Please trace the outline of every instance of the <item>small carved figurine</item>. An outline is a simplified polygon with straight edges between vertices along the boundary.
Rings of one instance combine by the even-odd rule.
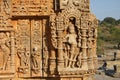
[[[40,52],[39,52],[37,47],[35,47],[33,48],[32,57],[32,68],[36,74],[37,72],[38,74],[40,67],[40,63],[38,59],[40,58]]]

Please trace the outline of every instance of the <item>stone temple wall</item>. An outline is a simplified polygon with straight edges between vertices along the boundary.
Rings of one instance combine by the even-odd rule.
[[[98,22],[94,15],[90,12],[90,0],[0,0],[0,80],[55,80],[93,80],[93,76],[95,73],[97,69],[96,43],[97,35],[97,26]]]

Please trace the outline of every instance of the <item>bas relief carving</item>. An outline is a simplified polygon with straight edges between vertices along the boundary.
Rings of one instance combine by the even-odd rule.
[[[92,65],[96,65],[95,64],[93,60],[94,60],[95,56],[93,58],[93,55],[96,55],[96,49],[95,51],[96,42],[96,38],[97,34],[96,31],[97,31],[96,27],[97,27],[95,23],[97,22],[97,20],[93,14],[89,13],[89,6],[89,1],[83,0],[61,0],[60,3],[60,8],[62,11],[57,14],[59,15],[52,15],[50,16],[54,18],[50,20],[51,22],[51,29],[52,29],[51,33],[53,37],[52,36],[51,40],[58,41],[57,46],[58,47],[54,46],[55,42],[51,44],[57,49],[58,49],[58,62],[59,60],[58,65],[59,74],[68,74],[72,72],[69,70],[85,70],[94,69],[96,68]],[[60,68],[59,70],[59,65],[63,65],[63,67],[62,69]],[[65,70],[64,73],[62,70]],[[57,26],[57,30],[56,27],[53,26]],[[88,11],[88,12],[84,12],[87,11]],[[55,18],[53,17],[56,16]],[[59,36],[58,38],[56,37]],[[83,12],[80,12],[81,11]],[[74,75],[74,72],[73,73]]]
[[[75,66],[76,59],[79,53],[79,48],[77,48],[77,35],[75,30],[74,19],[75,18],[70,18],[68,29],[68,32],[66,36],[65,35],[66,41],[67,51],[69,52],[65,53],[66,55],[68,53],[68,66],[66,61],[65,64],[66,62],[66,66],[74,68]]]
[[[29,52],[28,54],[26,48],[22,47],[20,48],[19,48],[17,52],[19,53],[17,53],[20,59],[20,64],[19,71],[25,73],[26,73],[29,65],[28,66],[29,62],[28,64],[29,58]]]
[[[1,63],[0,66],[0,70],[6,70],[11,68],[9,66],[10,64],[9,60],[11,55],[9,54],[11,54],[10,51],[10,36],[9,32],[0,32],[0,50],[1,56],[0,54],[1,59],[0,57],[1,61],[0,59]]]
[[[19,60],[20,58],[19,62],[20,64],[18,65],[20,65],[18,69],[18,71],[24,73],[28,73],[29,69],[30,61],[29,57],[30,59],[30,28],[29,24],[30,24],[29,20],[18,20],[17,23],[17,30],[15,36],[16,34],[16,50]]]
[[[49,3],[52,1],[48,0],[13,0],[12,3],[12,12],[13,16],[21,15],[22,16],[26,16],[33,15],[31,16],[40,15],[49,15],[50,11],[50,7]]]
[[[20,79],[29,78],[36,78],[59,77],[57,76],[64,77],[71,77],[75,76],[79,77],[80,76],[84,77],[84,75],[89,74],[95,73],[97,66],[96,46],[97,32],[97,24],[98,24],[97,20],[94,15],[90,13],[90,9],[89,7],[90,1],[88,0],[1,0],[0,5],[0,60],[0,78],[4,79],[4,76],[6,76],[10,79],[12,79],[7,76],[15,77],[16,80]]]
[[[41,55],[39,54],[42,52],[38,51],[37,47],[36,47],[34,48],[33,49],[33,53],[31,54],[32,58],[31,56],[32,60],[32,68],[35,73],[38,73],[40,68],[40,63],[38,59],[39,59]]]

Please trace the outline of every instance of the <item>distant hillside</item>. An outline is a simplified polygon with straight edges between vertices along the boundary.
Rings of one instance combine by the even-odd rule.
[[[120,49],[120,19],[117,20],[111,17],[106,17],[103,21],[99,21],[98,32],[97,48],[97,54],[104,54],[105,50]]]

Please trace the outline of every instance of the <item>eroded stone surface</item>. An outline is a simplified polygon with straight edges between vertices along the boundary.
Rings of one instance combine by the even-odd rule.
[[[97,24],[98,24],[97,20],[94,15],[90,12],[90,5],[89,7],[90,1],[88,0],[1,0],[0,5],[0,60],[0,79],[15,79],[26,80],[26,78],[34,79],[43,78],[47,80],[48,80],[48,79],[47,77],[51,77],[49,80],[66,80],[72,79],[77,80],[91,80],[93,79],[92,74],[96,72],[97,66],[96,46],[97,32]]]

